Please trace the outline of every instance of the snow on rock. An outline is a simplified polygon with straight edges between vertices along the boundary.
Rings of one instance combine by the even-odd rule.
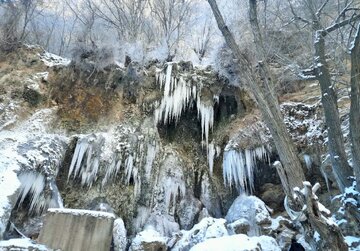
[[[250,225],[249,221],[243,218],[242,218],[228,224],[227,226],[229,230],[232,234],[247,234],[250,230]]]
[[[4,241],[0,241],[0,250],[4,251],[8,251],[13,250],[13,251],[17,250],[21,251],[25,251],[29,250],[34,251],[46,251],[51,250],[44,245],[38,244],[32,240],[30,239],[24,238],[20,238],[22,239],[12,239]]]
[[[114,250],[117,251],[121,251],[126,250],[127,242],[127,233],[123,220],[120,218],[119,218],[114,221],[113,234]]]
[[[4,231],[11,212],[17,200],[21,202],[29,195],[31,198],[30,210],[37,212],[47,207],[56,197],[56,201],[59,201],[59,197],[53,196],[57,190],[51,178],[56,174],[66,148],[67,138],[56,134],[49,132],[50,125],[56,109],[45,109],[35,112],[29,119],[10,130],[0,130],[0,152],[1,150],[0,162],[0,239]],[[44,198],[44,189],[49,190],[48,197]]]
[[[236,198],[227,213],[226,218],[227,222],[232,223],[240,219],[244,219],[248,221],[250,225],[250,228],[247,234],[250,236],[259,236],[261,233],[261,227],[264,225],[271,225],[271,218],[267,209],[265,203],[255,196],[248,196],[243,194]]]
[[[44,52],[39,55],[41,60],[43,61],[46,66],[51,67],[58,66],[63,65],[61,66],[66,66],[70,64],[71,60],[64,58],[61,57],[57,55],[48,52]]]
[[[237,235],[227,236],[211,239],[206,240],[203,242],[198,244],[189,250],[193,251],[219,251],[217,250],[227,251],[280,251],[281,249],[273,238],[267,236],[251,237],[241,234]]]
[[[137,234],[135,238],[133,240],[129,249],[129,251],[137,251],[152,250],[163,251],[167,250],[167,244],[166,246],[167,239],[159,234],[158,232],[151,228],[148,228],[143,231]]]
[[[349,251],[353,251],[360,250],[360,237],[352,236],[345,236],[345,240],[347,244],[349,247]]]
[[[105,218],[114,219],[115,217],[113,213],[104,212],[100,211],[96,211],[79,209],[60,208],[50,208],[49,207],[48,212],[56,214],[69,214],[75,216],[84,216],[84,215],[93,217],[98,218]]]
[[[145,224],[144,229],[148,229],[150,228],[156,231],[162,236],[170,236],[174,233],[179,231],[180,229],[179,224],[175,221],[173,217],[165,213],[163,213],[158,211],[154,211],[154,212],[150,214]]]
[[[208,217],[203,219],[190,230],[186,231],[182,230],[179,237],[173,237],[179,239],[171,249],[175,251],[188,250],[195,245],[204,241],[207,239],[220,237],[229,235],[225,225],[226,221],[225,219],[217,219]]]
[[[292,137],[296,140],[297,144],[305,146],[316,144],[322,144],[324,141],[324,133],[323,122],[322,117],[317,114],[317,110],[319,109],[319,103],[309,105],[301,103],[291,102],[280,104],[280,108],[284,116],[284,121],[289,130]]]

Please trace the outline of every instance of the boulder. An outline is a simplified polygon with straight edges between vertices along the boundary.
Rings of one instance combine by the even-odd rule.
[[[166,251],[167,249],[167,244],[166,246],[167,239],[164,237],[160,235],[160,233],[153,229],[149,227],[150,228],[147,228],[143,231],[137,234],[135,238],[134,238],[130,247],[129,251]]]
[[[271,224],[271,218],[269,213],[264,202],[258,198],[254,196],[241,195],[236,198],[225,217],[228,223],[232,223],[240,219],[245,220],[249,222],[250,228],[247,234],[250,236],[255,236],[260,235],[261,229],[262,228]]]
[[[227,236],[228,232],[225,226],[226,220],[224,219],[215,219],[208,217],[210,218],[205,218],[199,223],[194,226],[191,230],[187,231],[181,231],[180,238],[177,236],[173,237],[179,239],[173,247],[172,250],[180,250],[178,251],[188,250],[195,245],[206,240],[206,239]]]
[[[181,229],[188,230],[194,225],[196,217],[197,216],[199,215],[202,205],[202,203],[192,195],[189,194],[185,196],[185,197],[180,203],[179,207],[177,210],[177,214],[179,218],[179,221]]]

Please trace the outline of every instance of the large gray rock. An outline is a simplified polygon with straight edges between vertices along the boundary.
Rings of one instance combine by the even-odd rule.
[[[115,216],[110,213],[96,211],[69,209],[49,209],[46,217],[44,226],[40,233],[39,242],[53,249],[59,249],[69,251],[108,251],[111,245],[113,226]]]
[[[228,223],[232,223],[240,219],[245,220],[249,222],[250,228],[247,234],[250,236],[256,236],[260,235],[262,228],[271,224],[271,218],[269,213],[266,207],[265,203],[255,196],[240,195],[238,198],[236,198],[225,217]]]
[[[137,234],[135,238],[134,238],[130,247],[129,251],[163,251],[167,250],[167,244],[166,246],[167,239],[164,237],[160,235],[161,234],[152,228],[150,227],[148,228],[147,228],[143,231]]]
[[[177,214],[179,218],[179,221],[181,229],[188,230],[193,226],[195,222],[196,216],[198,216],[201,210],[202,204],[200,201],[190,194],[188,192],[185,197],[180,203],[179,207],[177,211]]]

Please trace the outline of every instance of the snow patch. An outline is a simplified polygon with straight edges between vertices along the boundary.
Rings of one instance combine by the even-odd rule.
[[[56,208],[50,208],[49,207],[48,212],[56,214],[70,214],[76,216],[85,216],[85,215],[94,217],[99,218],[104,218],[115,219],[115,215],[112,213],[104,212],[100,211],[84,210],[80,209]]]
[[[41,60],[42,61],[43,61],[46,66],[51,67],[62,65],[62,66],[66,66],[70,64],[71,60],[64,58],[61,57],[57,55],[48,52],[44,52],[39,55]]]
[[[225,251],[240,251],[257,250],[262,251],[260,250],[267,251],[279,251],[281,250],[274,238],[267,236],[253,237],[249,237],[246,235],[241,234],[237,235],[227,236],[211,239],[206,240],[203,242],[198,244],[189,250],[192,251],[216,251],[220,250]]]
[[[12,239],[4,241],[0,241],[0,250],[31,250],[48,251],[49,249],[44,245],[38,244],[34,241],[30,239],[26,238],[20,238],[18,239]]]

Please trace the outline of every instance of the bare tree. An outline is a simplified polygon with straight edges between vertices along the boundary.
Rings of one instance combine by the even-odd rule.
[[[140,38],[145,31],[146,27],[146,8],[148,4],[148,0],[101,0],[99,5],[95,5],[97,13],[97,15],[117,31],[118,37],[121,41],[125,41],[134,42]]]
[[[1,50],[6,52],[11,51],[17,47],[20,41],[21,36],[19,31],[19,27],[22,14],[21,9],[12,1],[5,1],[7,2],[1,3],[1,7],[3,12],[3,17],[1,21],[0,47]]]
[[[313,194],[319,187],[315,187],[312,192],[311,186],[306,182],[304,182],[305,188],[303,196],[299,192],[295,197],[292,191],[300,191],[300,189],[295,190],[294,187],[303,187],[299,185],[305,180],[302,168],[297,157],[296,152],[281,116],[275,95],[272,88],[274,81],[269,70],[267,63],[264,43],[263,42],[263,36],[259,26],[257,10],[257,0],[249,0],[250,9],[249,14],[250,23],[253,34],[256,51],[255,55],[258,61],[258,70],[254,72],[249,63],[241,52],[232,34],[226,25],[218,8],[215,0],[208,0],[218,24],[218,26],[222,33],[228,45],[231,49],[242,68],[242,77],[249,86],[253,93],[261,111],[265,122],[269,128],[271,133],[282,164],[278,163],[275,165],[279,174],[284,189],[288,199],[301,204],[302,210],[306,209],[306,220],[301,223],[306,227],[309,223],[311,228],[317,230],[325,241],[327,247],[336,250],[344,250],[347,246],[342,235],[337,226],[330,225],[321,215],[316,198]]]
[[[233,52],[234,56],[238,62],[240,76],[243,82],[248,84],[249,89],[251,90],[262,114],[263,118],[271,133],[278,153],[279,154],[282,165],[278,165],[278,172],[282,182],[283,189],[288,197],[293,201],[293,188],[302,186],[305,177],[293,143],[284,123],[280,110],[277,99],[273,91],[273,83],[268,71],[266,62],[263,58],[263,47],[260,34],[258,28],[257,20],[254,15],[256,12],[251,15],[251,20],[253,27],[254,38],[257,48],[259,48],[258,63],[255,68],[246,55],[242,53],[232,34],[226,24],[219,10],[215,0],[208,0],[216,20],[219,28],[223,35],[228,46]]]
[[[200,33],[196,33],[196,37],[194,38],[193,39],[193,49],[196,54],[198,56],[200,63],[206,54],[207,54],[210,47],[211,40],[214,34],[213,23],[211,18],[209,17],[205,17],[205,19],[201,24],[197,23],[197,25],[201,25],[201,28]]]
[[[357,185],[357,190],[360,191],[360,128],[359,124],[360,120],[360,62],[360,24],[359,24],[352,48],[351,49],[351,82],[350,80],[351,88],[351,93],[350,122],[350,129],[352,149],[352,159],[354,171],[356,177]]]
[[[330,13],[324,13],[330,2],[329,0],[316,1],[312,0],[304,0],[299,3],[304,16],[298,14],[291,0],[288,0],[292,13],[296,19],[310,27],[315,37],[314,46],[314,68],[315,76],[320,85],[322,95],[321,99],[324,109],[325,120],[328,131],[328,146],[333,172],[340,190],[344,192],[345,187],[350,186],[351,182],[348,178],[353,172],[347,161],[347,156],[345,151],[344,142],[337,103],[336,86],[331,76],[328,63],[326,57],[326,39],[330,34],[343,28],[360,19],[360,15],[356,13],[357,9],[352,7],[353,1],[346,1],[345,7],[338,12],[337,16],[333,17]],[[329,21],[332,25],[325,26]]]
[[[191,12],[190,4],[191,6],[191,0],[151,0],[150,3],[150,8],[154,18],[157,22],[160,28],[161,32],[166,44],[168,51],[168,55],[172,57],[176,54],[178,45],[180,40],[184,35],[185,30],[184,29],[190,17]]]

